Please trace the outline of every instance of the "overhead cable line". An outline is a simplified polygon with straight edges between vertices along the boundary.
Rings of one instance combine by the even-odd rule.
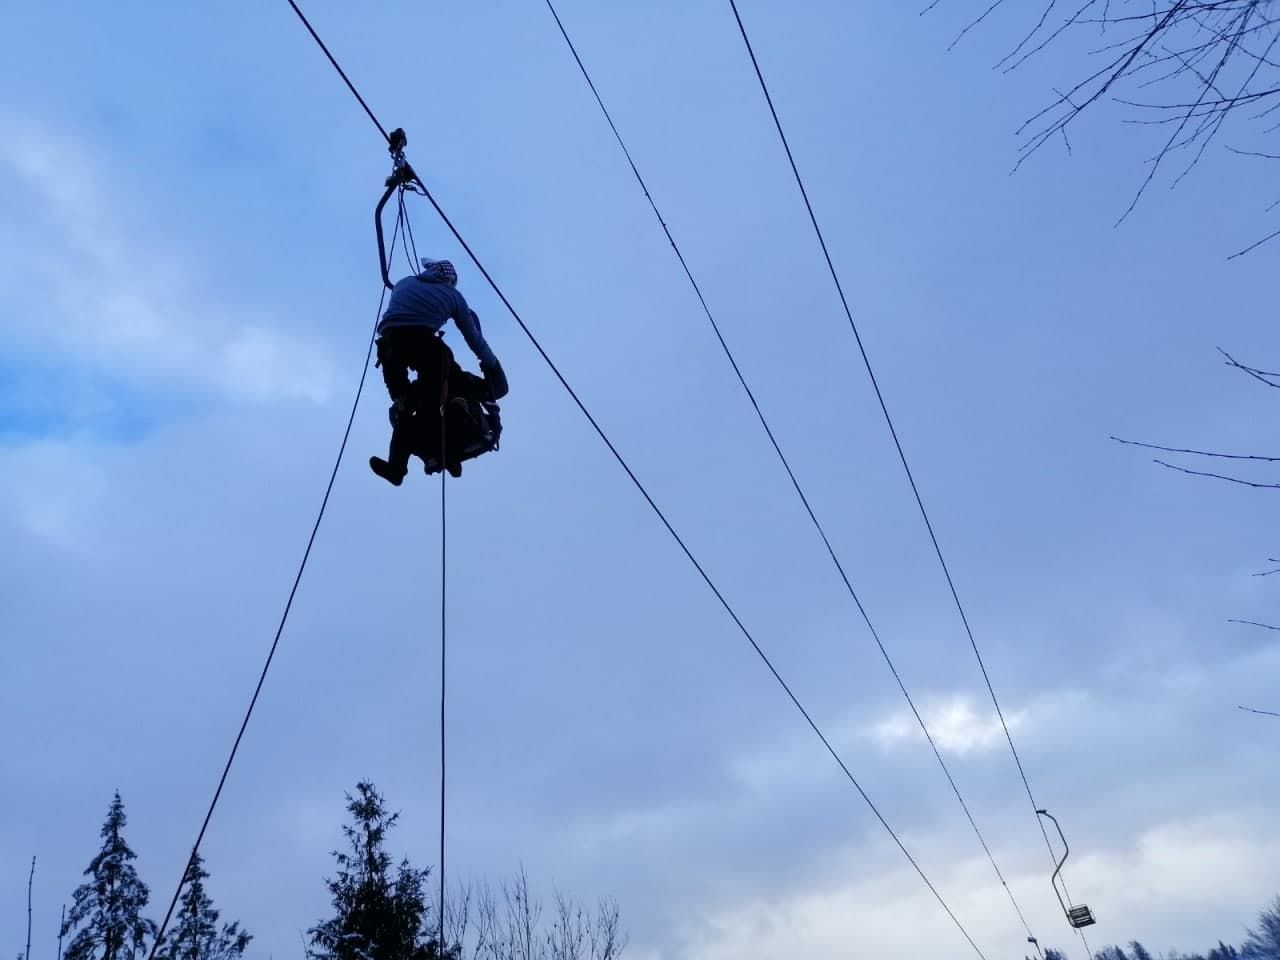
[[[1033,811],[1039,809],[1021,759],[957,589],[888,408],[818,221],[746,29],[734,0],[728,0],[786,155],[866,370],[949,589],[997,714]],[[1055,859],[1046,828],[1037,814],[1036,819],[1051,860]]]
[[[612,117],[552,1],[544,0],[570,52],[609,126],[691,286],[726,357],[809,518],[817,531],[838,574],[854,603],[936,758],[954,794],[1029,938],[1034,939],[1030,927],[989,846],[936,743],[933,736],[904,683],[897,668],[843,566],[824,527],[811,504],[710,308],[697,281]]]
[[[379,120],[313,27],[295,0],[287,0],[294,12],[315,41],[384,139],[390,142],[390,136]]]
[[[275,656],[330,498],[351,432],[361,396],[366,382],[376,334],[376,325],[381,316],[386,294],[385,288],[381,294],[361,373],[335,460],[309,537],[261,672],[188,859],[148,954],[148,960],[154,960],[186,881],[187,874],[194,862],[226,783],[233,764]],[[398,217],[392,240],[393,251],[400,234],[401,222]]]
[[[985,955],[880,810],[861,785],[736,612],[596,419],[557,366],[425,184],[415,172],[413,181],[530,342],[699,575],[851,784],[889,835],[975,953],[984,960]],[[352,91],[382,133],[383,129],[353,86]],[[336,62],[307,23],[309,31],[337,68]],[[306,23],[294,0],[286,0],[290,5]]]

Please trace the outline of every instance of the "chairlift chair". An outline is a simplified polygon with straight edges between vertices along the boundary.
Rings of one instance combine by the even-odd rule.
[[[1076,930],[1095,924],[1096,920],[1090,908],[1085,904],[1072,905],[1068,896],[1064,898],[1065,884],[1060,891],[1059,884],[1059,874],[1069,855],[1069,847],[1057,818],[1044,809],[1036,809],[1037,815],[1050,818],[1054,824],[1063,843],[1064,851],[1062,858],[1058,861],[1051,879],[1051,883],[1070,926]]]

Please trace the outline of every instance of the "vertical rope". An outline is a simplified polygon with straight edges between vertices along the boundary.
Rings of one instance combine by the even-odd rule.
[[[448,398],[448,353],[442,349],[440,424],[440,521],[441,543],[440,622],[440,805],[438,945],[441,956],[446,954],[445,932],[445,854],[446,832],[446,720],[447,612],[447,487],[446,405]]]
[[[404,199],[405,187],[401,186],[398,196],[400,215],[404,222],[406,243],[405,248],[406,257],[410,263],[410,272],[414,274],[420,273],[422,269]]]

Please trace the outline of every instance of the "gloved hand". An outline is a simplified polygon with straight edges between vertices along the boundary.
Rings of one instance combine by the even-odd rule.
[[[495,362],[491,364],[481,362],[480,367],[485,380],[489,387],[494,401],[499,400],[509,392],[509,386],[505,373],[499,363]]]
[[[408,400],[404,398],[400,398],[393,401],[388,411],[389,419],[391,425],[393,429],[397,426],[401,418],[407,416],[410,411]]]

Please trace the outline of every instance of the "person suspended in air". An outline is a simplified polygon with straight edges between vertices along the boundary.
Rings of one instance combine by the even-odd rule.
[[[461,473],[461,463],[496,448],[501,429],[497,402],[508,393],[508,383],[501,365],[484,338],[478,318],[456,287],[457,273],[450,261],[423,258],[421,272],[396,282],[377,328],[377,360],[392,404],[389,413],[392,429],[388,458],[370,457],[369,464],[374,473],[396,486],[404,480],[411,455],[420,457],[428,474],[444,469],[457,478]],[[444,325],[451,318],[478,361],[482,377],[463,370],[442,338]],[[410,381],[411,369],[417,377]]]

